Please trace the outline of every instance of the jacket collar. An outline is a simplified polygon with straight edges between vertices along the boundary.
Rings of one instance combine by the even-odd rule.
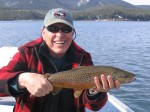
[[[73,50],[73,45],[71,45],[68,50],[66,54],[66,61],[69,63],[73,63],[79,60],[78,58],[80,58],[76,55],[75,51],[76,52],[74,48]],[[39,53],[48,58],[50,54],[47,46],[45,42],[46,41],[43,41],[40,46],[39,49]]]
[[[82,58],[84,54],[87,54],[87,52],[79,46],[73,41],[72,42],[72,43],[67,52],[66,57],[68,63],[74,63],[78,64],[82,63]],[[46,44],[43,39],[43,37],[39,37],[41,38],[38,38],[24,45],[24,46],[29,47],[35,47],[37,48],[39,53],[42,53],[42,55],[47,56],[48,56],[49,50],[48,52],[48,48]]]

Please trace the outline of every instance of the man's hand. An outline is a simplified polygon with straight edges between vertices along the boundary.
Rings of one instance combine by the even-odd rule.
[[[107,92],[112,89],[114,88],[119,89],[120,87],[120,82],[118,81],[114,81],[111,75],[108,75],[106,78],[106,76],[102,74],[101,77],[101,79],[97,78],[99,77],[94,77],[95,85],[96,83],[96,88],[93,88],[89,90],[90,94],[101,92]]]
[[[20,75],[18,81],[19,88],[21,89],[26,88],[29,92],[30,94],[31,92],[31,96],[34,96],[39,97],[44,96],[52,91],[53,91],[53,87],[50,83],[44,76],[44,75],[39,74],[35,73],[23,73],[21,74]]]

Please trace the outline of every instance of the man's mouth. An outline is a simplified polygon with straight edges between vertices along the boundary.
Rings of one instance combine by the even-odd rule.
[[[55,44],[65,44],[67,42],[65,41],[54,41]]]

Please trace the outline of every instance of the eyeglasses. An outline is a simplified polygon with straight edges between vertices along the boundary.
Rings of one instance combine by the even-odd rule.
[[[52,25],[49,26],[45,28],[50,32],[55,33],[56,33],[60,30],[64,33],[68,33],[72,32],[73,29],[71,27],[67,26],[62,27],[60,28],[56,26]]]

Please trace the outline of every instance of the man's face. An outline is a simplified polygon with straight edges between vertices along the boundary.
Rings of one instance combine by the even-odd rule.
[[[43,39],[46,43],[52,56],[59,58],[63,56],[66,52],[70,46],[72,42],[74,33],[74,30],[70,31],[72,32],[67,32],[67,33],[62,31],[62,29],[58,29],[60,30],[58,31],[57,32],[55,30],[58,28],[64,28],[65,31],[68,31],[66,27],[70,27],[66,25],[61,23],[57,23],[52,25],[51,26],[53,27],[45,28],[43,29],[42,32]],[[52,31],[48,31],[49,29],[52,30]],[[54,33],[53,31],[54,31],[55,31]]]

